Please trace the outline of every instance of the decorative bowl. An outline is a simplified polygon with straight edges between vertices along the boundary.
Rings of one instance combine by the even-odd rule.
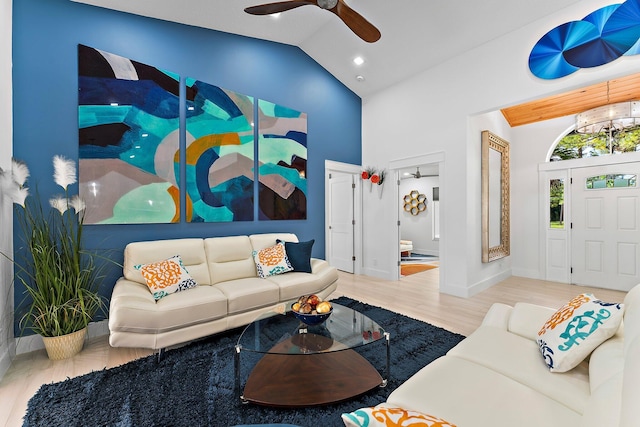
[[[302,322],[309,326],[318,325],[324,322],[328,319],[332,312],[333,308],[329,312],[325,313],[317,314],[305,314],[297,312],[293,309],[292,311],[295,317]]]

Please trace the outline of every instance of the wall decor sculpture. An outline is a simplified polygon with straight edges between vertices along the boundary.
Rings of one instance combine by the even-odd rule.
[[[180,218],[180,200],[178,183],[179,163],[179,76],[120,56],[82,45],[78,45],[79,131],[79,192],[87,204],[85,224],[164,223],[178,222]]]
[[[532,73],[541,79],[554,79],[564,77],[582,68],[590,68],[606,64],[624,55],[637,55],[640,51],[640,0],[628,0],[622,3],[606,6],[591,13],[579,21],[572,21],[561,25],[551,30],[546,34],[534,45],[529,58],[529,67]]]
[[[253,129],[254,103],[251,97],[220,88],[197,80],[187,79],[186,162],[187,220],[191,222],[213,222],[250,221],[254,219],[254,133]]]
[[[303,113],[263,100],[258,100],[258,152],[259,174],[259,220],[269,220],[306,219],[307,215],[307,114]]]
[[[427,207],[427,200],[425,195],[420,193],[416,190],[412,190],[411,192],[403,197],[403,201],[404,205],[403,207],[405,211],[415,216],[422,212],[426,211]]]

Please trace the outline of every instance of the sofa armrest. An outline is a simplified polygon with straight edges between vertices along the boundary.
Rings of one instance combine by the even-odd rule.
[[[486,314],[482,322],[482,326],[487,326],[496,327],[504,330],[508,330],[508,326],[509,320],[513,307],[505,304],[499,303],[494,303],[490,308]]]
[[[528,303],[516,303],[509,319],[508,330],[527,339],[537,340],[538,333],[542,327],[547,321],[556,311],[556,309]]]

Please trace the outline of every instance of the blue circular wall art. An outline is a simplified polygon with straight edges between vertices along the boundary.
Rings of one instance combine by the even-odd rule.
[[[529,57],[529,67],[532,73],[541,79],[554,79],[566,76],[582,68],[590,68],[606,64],[624,55],[635,55],[640,53],[640,0],[628,0],[624,3],[606,6],[593,12],[579,21],[572,21],[561,25],[549,31],[534,46]]]

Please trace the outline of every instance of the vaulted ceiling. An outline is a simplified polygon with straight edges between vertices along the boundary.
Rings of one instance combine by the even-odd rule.
[[[511,127],[519,126],[580,113],[604,105],[634,100],[640,100],[640,73],[619,78],[536,100],[500,110]]]
[[[244,12],[245,7],[266,3],[260,0],[137,0],[133,1],[111,0],[70,0],[77,2],[165,20],[283,43],[299,47],[353,91],[363,98],[449,59],[573,4],[579,0],[485,0],[481,1],[455,0],[345,0],[348,5],[366,18],[382,32],[382,38],[374,43],[367,43],[358,38],[333,14],[314,6],[304,6],[283,13],[278,17],[249,15]],[[366,61],[360,66],[355,65],[352,60],[359,55]],[[536,34],[531,37],[536,40],[544,34]],[[359,75],[365,77],[361,82],[355,78]]]

